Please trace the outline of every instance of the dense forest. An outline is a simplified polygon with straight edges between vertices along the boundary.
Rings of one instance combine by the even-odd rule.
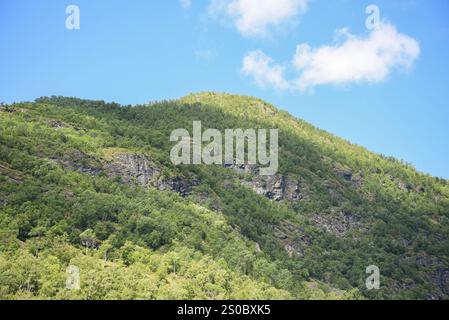
[[[314,127],[256,98],[216,93],[198,93],[176,100],[133,106],[63,97],[43,97],[31,102],[0,105],[0,299],[449,299],[449,181],[421,173],[405,162],[371,152]],[[204,128],[279,128],[279,172],[273,176],[264,177],[257,174],[257,168],[244,165],[173,165],[170,159],[170,133],[177,128],[191,129],[193,121],[201,120]],[[368,290],[365,285],[366,267],[377,265],[380,271],[380,289]],[[77,290],[66,286],[69,266],[79,267],[80,285]]]

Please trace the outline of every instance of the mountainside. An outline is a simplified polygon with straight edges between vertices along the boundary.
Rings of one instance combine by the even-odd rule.
[[[123,299],[449,299],[449,181],[420,173],[404,162],[372,153],[295,118],[258,99],[227,94],[199,93],[177,100],[134,106],[61,97],[38,98],[35,102],[0,106],[0,298]],[[257,175],[258,167],[253,165],[174,165],[170,160],[170,133],[175,129],[184,128],[191,132],[193,122],[201,119],[203,129],[252,128],[279,128],[279,172],[271,176]],[[365,285],[366,267],[376,265],[380,271],[380,289],[368,290]],[[67,269],[71,265],[80,269],[80,290],[66,289]]]

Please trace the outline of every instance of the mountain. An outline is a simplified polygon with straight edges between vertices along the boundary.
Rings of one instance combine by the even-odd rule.
[[[449,181],[417,172],[410,164],[370,152],[315,127],[257,98],[217,93],[197,93],[180,99],[133,106],[63,97],[43,97],[34,101],[0,106],[0,298],[9,299],[449,299]],[[170,151],[174,144],[169,138],[173,129],[184,128],[191,132],[193,121],[199,121],[204,129],[213,128],[223,131],[228,128],[279,128],[279,172],[270,176],[259,175],[257,165],[174,165],[170,160]],[[367,266],[379,267],[381,288],[369,290],[366,286]],[[79,271],[80,289],[69,286],[73,275],[70,270]]]

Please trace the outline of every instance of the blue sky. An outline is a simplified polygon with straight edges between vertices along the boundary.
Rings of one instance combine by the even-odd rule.
[[[43,95],[66,95],[132,104],[177,97],[199,91],[216,91],[258,96],[319,127],[376,152],[397,157],[413,164],[417,169],[440,177],[449,178],[449,62],[449,2],[445,0],[399,0],[393,1],[329,0],[264,0],[256,6],[254,0],[145,0],[96,0],[46,1],[0,0],[0,101],[9,102],[31,100]],[[66,7],[73,4],[80,8],[80,30],[66,29]],[[367,29],[365,8],[372,4],[379,8],[381,21],[375,29]]]

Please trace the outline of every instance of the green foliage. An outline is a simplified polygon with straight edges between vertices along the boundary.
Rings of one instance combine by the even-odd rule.
[[[433,280],[449,263],[449,186],[447,181],[419,173],[403,162],[371,153],[314,127],[254,98],[201,92],[178,100],[131,107],[108,103],[60,97],[41,98],[32,103],[14,104],[0,110],[0,298],[9,299],[332,299],[448,297],[446,290]],[[280,128],[280,174],[298,176],[308,195],[299,201],[280,203],[272,202],[241,184],[238,176],[230,170],[217,166],[173,166],[168,158],[171,144],[168,138],[174,128],[191,128],[192,121],[201,119],[203,128]],[[167,176],[193,177],[199,181],[192,196],[183,198],[176,194],[124,183],[122,178],[110,178],[101,166],[118,152],[144,154]],[[359,217],[361,226],[342,236],[328,231],[312,219],[318,214],[332,218],[338,211]],[[375,292],[365,290],[365,268],[372,264],[380,266],[383,288]],[[288,222],[300,231],[287,231],[289,241],[302,244],[300,255],[289,255],[277,232]],[[80,268],[81,290],[70,290],[65,287],[66,269],[70,264]],[[362,182],[358,187],[338,173],[347,170],[359,175]]]

